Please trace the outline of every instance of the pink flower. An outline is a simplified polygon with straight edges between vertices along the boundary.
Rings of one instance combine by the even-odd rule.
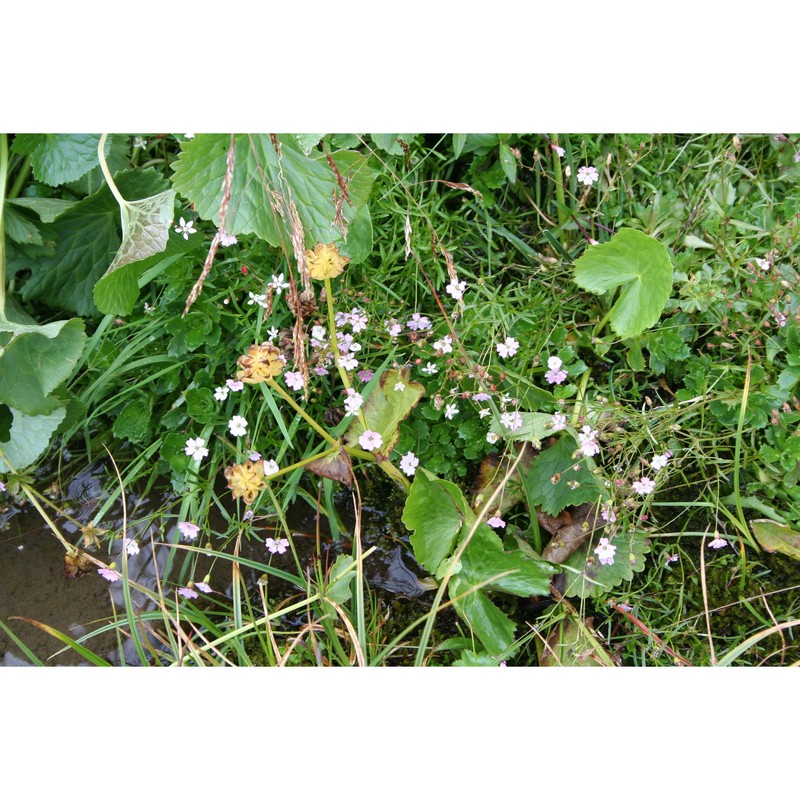
[[[420,331],[428,329],[431,327],[430,320],[425,316],[423,316],[418,313],[414,313],[411,319],[406,323],[408,328],[413,330]]]
[[[599,174],[597,170],[594,166],[583,166],[578,169],[577,178],[578,182],[584,184],[589,187],[599,180]]]
[[[544,375],[547,382],[551,384],[561,384],[567,377],[567,371],[561,369],[562,361],[559,357],[553,356],[548,359],[548,363],[549,371]]]
[[[183,587],[177,590],[180,595],[188,599],[195,599],[198,597],[198,593],[192,589],[188,587]]]
[[[590,457],[600,452],[600,447],[596,440],[597,432],[596,430],[592,430],[589,425],[584,425],[582,428],[581,433],[578,434],[578,438],[581,444],[580,449],[584,456]]]
[[[501,415],[500,420],[501,424],[510,431],[518,430],[523,424],[522,418],[520,412],[516,411],[512,412],[505,412]]]
[[[197,539],[200,528],[196,524],[186,521],[180,521],[177,526],[183,537],[187,540],[193,540]]]
[[[505,528],[506,524],[499,515],[494,515],[486,521],[488,525],[494,528]]]
[[[645,476],[639,480],[632,483],[632,487],[637,493],[645,495],[652,493],[656,483],[651,479]]]
[[[559,157],[559,158],[563,158],[565,154],[565,149],[557,145],[553,144],[549,145],[556,153]]]
[[[383,444],[383,440],[381,434],[377,432],[369,430],[367,430],[359,436],[359,443],[363,449],[370,452],[380,448]]]
[[[286,383],[291,389],[298,391],[302,390],[305,386],[302,373],[298,371],[295,372],[291,371],[286,371],[284,375]]]
[[[244,386],[243,382],[239,380],[227,379],[226,384],[227,388],[231,391],[237,392],[242,390]]]
[[[553,415],[551,424],[553,433],[560,430],[566,429],[567,425],[567,420],[566,415],[557,413]]]
[[[719,549],[727,546],[728,542],[720,537],[717,533],[714,538],[708,543],[708,547],[714,549]]]
[[[601,516],[604,520],[610,524],[615,522],[617,519],[615,512],[610,504],[603,504],[601,512]]]
[[[610,544],[608,538],[604,537],[600,539],[599,545],[593,552],[598,556],[599,560],[602,565],[612,565],[614,562],[614,558],[617,547]]]
[[[200,591],[204,593],[210,593],[213,591],[208,583],[204,582],[200,582],[193,585]]]
[[[273,554],[283,554],[289,546],[289,541],[285,538],[278,539],[276,540],[270,537],[265,539],[265,544],[269,552]]]
[[[415,473],[416,469],[419,464],[419,460],[415,455],[413,451],[409,451],[405,456],[403,456],[400,462],[400,468],[407,476],[411,476]]]
[[[104,567],[100,567],[102,568],[98,568],[98,573],[109,582],[115,582],[120,580],[121,576],[118,572],[112,569]]]
[[[369,369],[361,369],[357,374],[358,378],[364,383],[368,383],[374,375],[373,371]]]

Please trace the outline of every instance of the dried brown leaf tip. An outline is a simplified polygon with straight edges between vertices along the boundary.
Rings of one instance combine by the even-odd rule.
[[[336,245],[318,243],[313,250],[306,250],[304,254],[309,273],[312,278],[319,280],[336,277],[342,273],[350,259],[341,255]]]
[[[247,353],[237,358],[237,364],[240,368],[237,374],[237,378],[245,383],[254,384],[264,382],[268,379],[276,377],[283,371],[285,363],[278,348],[268,342],[260,345],[256,344],[249,347]]]
[[[242,464],[234,464],[225,468],[224,474],[228,481],[228,487],[232,492],[234,498],[242,498],[246,504],[250,505],[265,487],[263,462],[259,460],[258,462],[248,461]]]

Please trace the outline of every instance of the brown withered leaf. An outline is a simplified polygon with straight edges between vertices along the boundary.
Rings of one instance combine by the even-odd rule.
[[[472,507],[476,511],[489,499],[508,471],[512,467],[514,459],[506,457],[501,458],[496,455],[490,454],[485,457],[481,463],[473,494]],[[518,473],[514,473],[506,484],[497,509],[490,509],[501,517],[504,512],[525,499],[525,493],[523,485]],[[525,470],[529,467],[533,454],[532,448],[528,447],[523,442],[522,446],[526,448],[519,465]]]
[[[615,662],[599,641],[591,625],[591,618],[582,619],[576,614],[571,614],[556,625],[544,644],[537,642],[540,666],[615,666]]]
[[[564,563],[583,543],[594,531],[604,526],[605,522],[600,515],[600,510],[596,503],[585,503],[570,510],[565,510],[555,518],[548,515],[540,510],[536,512],[539,523],[552,537],[542,552],[542,558],[554,564]]]
[[[306,469],[320,476],[332,479],[342,483],[349,488],[352,488],[353,475],[350,457],[341,445],[337,452],[316,460],[306,465]]]

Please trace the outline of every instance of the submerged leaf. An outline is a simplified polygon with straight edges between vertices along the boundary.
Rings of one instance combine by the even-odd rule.
[[[337,452],[329,454],[321,458],[317,459],[306,465],[306,469],[313,473],[325,478],[329,478],[342,483],[349,488],[352,488],[353,474],[351,460],[347,452],[340,446]]]

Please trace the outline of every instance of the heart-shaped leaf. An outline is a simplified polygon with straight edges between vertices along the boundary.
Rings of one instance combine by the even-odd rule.
[[[622,338],[634,337],[656,324],[671,293],[672,281],[672,265],[668,251],[661,243],[641,231],[630,229],[620,229],[609,242],[589,247],[575,263],[574,281],[577,285],[595,294],[602,294],[621,288],[619,296],[611,309],[609,319],[612,329]]]

